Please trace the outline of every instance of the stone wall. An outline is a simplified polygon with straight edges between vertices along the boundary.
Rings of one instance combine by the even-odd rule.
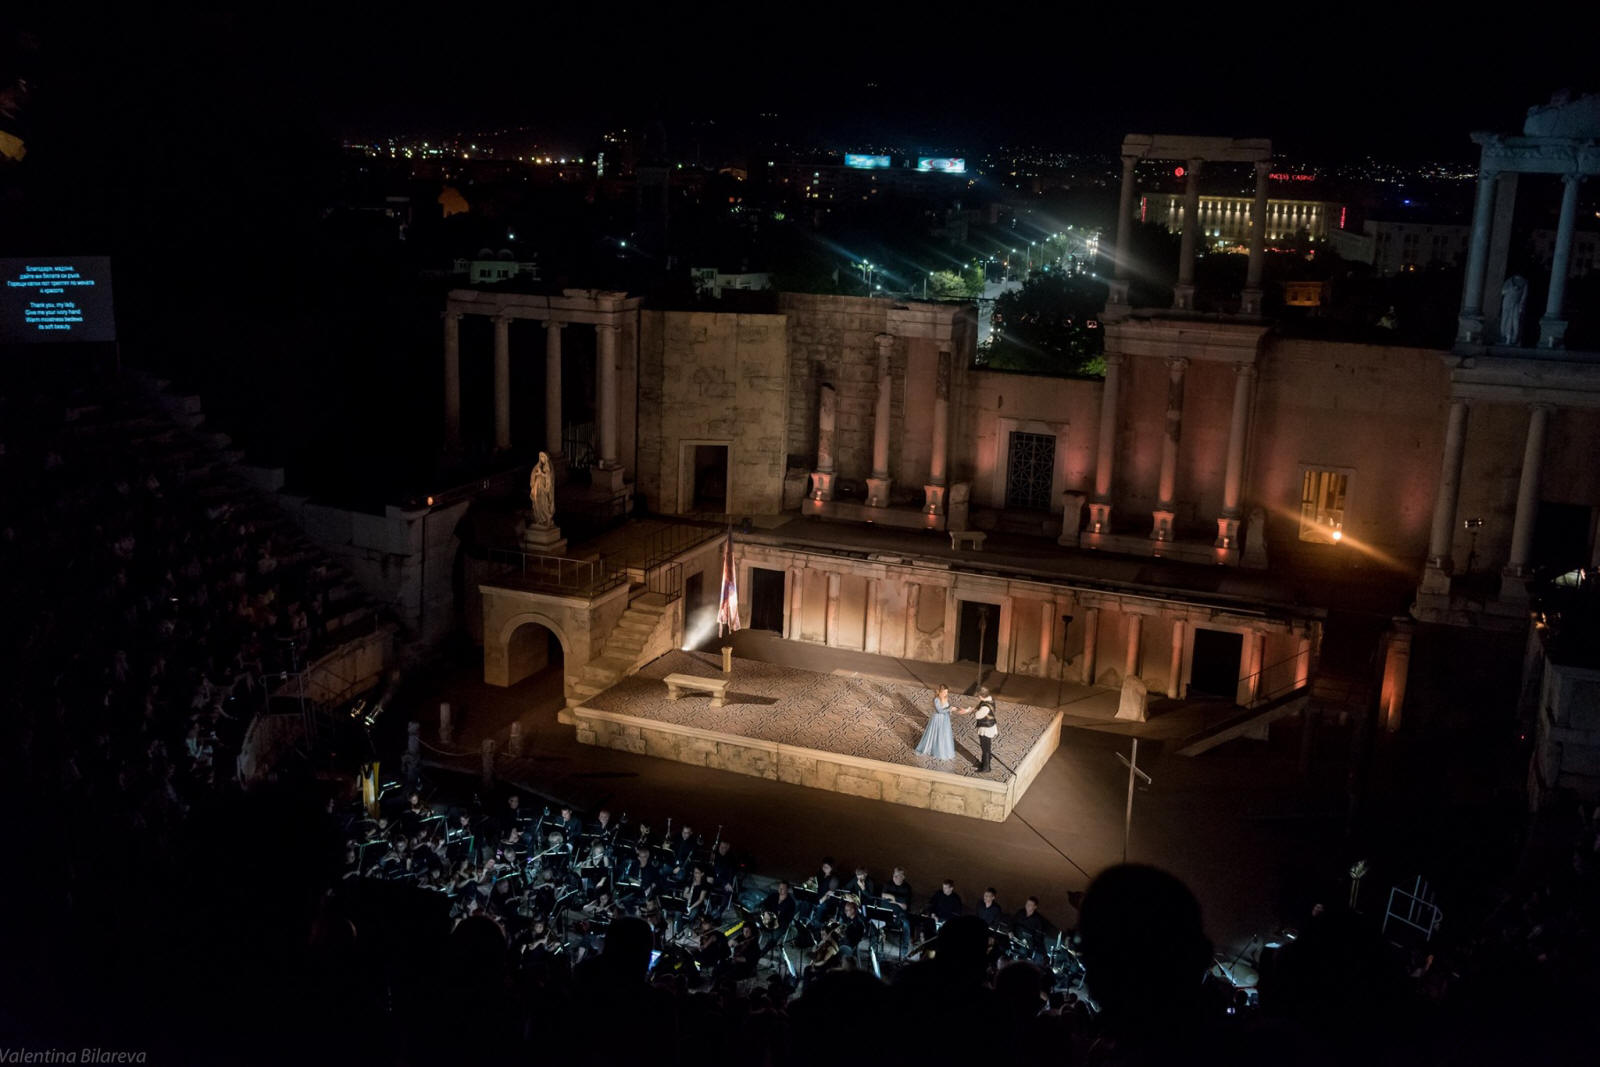
[[[693,510],[684,485],[684,448],[700,444],[721,444],[729,446],[729,513],[743,515],[774,514],[782,510],[782,492],[787,453],[784,427],[789,405],[787,330],[785,316],[659,311],[640,314],[639,429],[637,485],[651,509],[668,515]]]
[[[1009,779],[998,782],[782,744],[582,707],[572,709],[579,742],[792,784],[1002,823],[1057,747],[1060,739],[1060,712]]]
[[[871,472],[877,388],[878,335],[887,333],[895,338],[890,358],[892,384],[889,468],[897,496],[922,501],[921,487],[928,478],[938,351],[947,345],[952,354],[950,478],[957,479],[967,464],[960,414],[967,367],[973,356],[976,322],[966,305],[922,303],[899,304],[867,298],[784,293],[780,297],[780,309],[788,319],[790,401],[787,420],[788,452],[810,466],[816,454],[818,392],[825,381],[836,389],[835,469],[842,480],[863,482]]]
[[[956,437],[968,442],[966,454],[971,457],[967,479],[971,481],[973,506],[997,508],[1005,506],[1005,488],[1011,431],[1057,434],[1056,474],[1051,510],[1061,511],[1061,493],[1070,490],[1092,492],[1103,382],[1054,378],[972,369],[969,374],[960,411],[951,417],[964,428]]]
[[[1314,567],[1336,555],[1344,564],[1419,570],[1426,551],[1432,509],[1441,466],[1449,387],[1443,352],[1269,337],[1260,360],[1245,481],[1245,500],[1266,508],[1269,555],[1277,564]],[[1336,547],[1298,540],[1302,476],[1306,467],[1349,469],[1343,544]],[[1521,450],[1520,436],[1514,445],[1512,501]],[[1463,478],[1462,508],[1467,505],[1469,478]]]

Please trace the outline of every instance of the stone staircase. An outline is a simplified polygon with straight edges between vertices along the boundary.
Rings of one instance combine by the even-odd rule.
[[[567,698],[567,707],[572,707],[616,684],[623,677],[640,667],[646,649],[659,628],[665,624],[669,603],[659,595],[646,593],[633,599],[608,636],[598,655],[583,667],[577,681],[572,685]]]

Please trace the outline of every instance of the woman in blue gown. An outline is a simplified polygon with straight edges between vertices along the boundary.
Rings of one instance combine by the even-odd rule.
[[[933,712],[924,733],[915,750],[918,754],[944,760],[953,759],[955,755],[951,722],[951,706],[949,702],[949,688],[941,684],[936,691],[933,703]]]

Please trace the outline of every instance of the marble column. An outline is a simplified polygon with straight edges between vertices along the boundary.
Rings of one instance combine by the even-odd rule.
[[[1084,637],[1084,647],[1082,659],[1082,671],[1081,680],[1084,685],[1095,685],[1096,656],[1098,636],[1099,609],[1091,607],[1083,611]]]
[[[621,330],[619,325],[612,323],[602,323],[596,325],[598,370],[597,378],[598,440],[597,444],[598,458],[595,485],[607,484],[609,488],[620,489],[622,482],[618,443],[618,410],[619,402],[617,380],[618,341]]]
[[[1134,172],[1138,157],[1125,155],[1122,159],[1122,180],[1119,201],[1113,280],[1109,284],[1108,305],[1119,305],[1125,307],[1129,304],[1130,247],[1132,226],[1131,217],[1134,192]]]
[[[1202,160],[1192,158],[1187,164],[1183,222],[1180,241],[1180,253],[1178,277],[1174,292],[1174,308],[1181,310],[1192,310],[1194,306],[1194,270],[1197,251],[1197,242],[1203,239],[1199,218],[1199,185]]]
[[[947,349],[941,349],[937,354],[936,381],[929,474],[929,481],[925,486],[925,512],[930,515],[944,514],[947,479],[952,353]]]
[[[1515,512],[1509,558],[1505,574],[1520,578],[1528,573],[1534,527],[1539,503],[1541,470],[1550,405],[1539,403],[1531,406]]]
[[[1568,174],[1563,177],[1564,186],[1552,263],[1546,310],[1540,321],[1540,348],[1563,348],[1567,323],[1564,314],[1565,292],[1567,287],[1578,197],[1581,175]]]
[[[1475,200],[1468,259],[1458,324],[1457,342],[1480,344],[1484,339],[1484,317],[1483,312],[1484,284],[1491,227],[1491,214],[1498,174],[1494,171],[1480,170]]]
[[[495,450],[503,452],[511,448],[510,406],[510,364],[509,327],[512,321],[510,316],[498,315],[493,318],[493,370]]]
[[[545,392],[546,452],[555,460],[562,457],[564,449],[562,397],[562,331],[564,323],[547,319],[543,324],[546,333]]]
[[[1042,603],[1038,671],[1040,677],[1047,678],[1051,677],[1050,662],[1054,647],[1054,624],[1056,620],[1056,605],[1052,602]]]
[[[1127,638],[1124,679],[1139,676],[1141,657],[1142,616],[1135,614],[1127,614]]]
[[[1169,381],[1158,488],[1157,506],[1153,513],[1153,523],[1150,539],[1159,542],[1172,542],[1174,535],[1175,481],[1181,427],[1187,359],[1180,357],[1168,360]]]
[[[1183,619],[1178,619],[1173,622],[1167,696],[1173,700],[1180,696],[1180,684],[1185,636],[1185,625]]]
[[[459,341],[460,313],[446,311],[444,315],[444,380],[443,384],[444,404],[445,438],[447,449],[454,449],[460,446],[461,432],[460,350]]]
[[[1120,353],[1110,353],[1105,356],[1106,371],[1101,400],[1096,459],[1095,492],[1090,507],[1088,534],[1092,536],[1111,533],[1110,518],[1111,513],[1120,377],[1120,373],[1124,360]]]
[[[1235,384],[1226,457],[1223,493],[1223,511],[1218,520],[1218,536],[1213,546],[1235,555],[1239,548],[1239,527],[1241,516],[1242,477],[1247,434],[1251,391],[1256,372],[1254,364],[1239,363],[1234,366]]]
[[[1262,308],[1262,282],[1270,161],[1261,161],[1254,164],[1256,185],[1254,199],[1251,207],[1247,275],[1241,302],[1241,315],[1260,315]]]
[[[818,504],[832,499],[834,479],[834,442],[836,421],[837,395],[832,385],[823,382],[819,391],[818,414],[818,437],[816,467],[811,474],[811,489],[807,499],[809,503]]]
[[[1423,579],[1424,592],[1449,593],[1449,576],[1453,570],[1453,536],[1465,442],[1468,404],[1465,399],[1458,398],[1453,401],[1448,419],[1443,460],[1432,520],[1427,563]]]
[[[868,491],[866,505],[873,507],[888,507],[891,487],[889,467],[892,398],[891,355],[894,339],[890,334],[878,334],[875,338],[877,349],[877,392],[873,430],[872,474],[867,481]]]

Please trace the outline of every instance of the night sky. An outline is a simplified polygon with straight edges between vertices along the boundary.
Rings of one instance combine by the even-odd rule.
[[[1385,8],[1214,5],[1184,19],[1146,7],[1117,7],[1118,14],[1035,14],[1026,5],[896,8],[894,17],[864,14],[866,6],[799,5],[633,9],[626,6],[520,4],[499,15],[492,5],[440,5],[431,12],[291,3],[202,14],[62,19],[62,4],[40,9],[48,66],[40,88],[48,104],[77,111],[85,130],[137,118],[193,126],[197,137],[281,138],[453,132],[526,124],[580,144],[602,126],[714,119],[736,135],[747,116],[775,110],[783,133],[827,141],[944,142],[972,151],[998,139],[1106,152],[1131,130],[1267,136],[1287,150],[1318,158],[1357,154],[1470,156],[1469,129],[1516,127],[1525,109],[1561,87],[1596,82],[1593,51],[1600,18],[1518,4],[1516,26],[1489,20],[1475,42],[1441,8],[1407,17]]]

